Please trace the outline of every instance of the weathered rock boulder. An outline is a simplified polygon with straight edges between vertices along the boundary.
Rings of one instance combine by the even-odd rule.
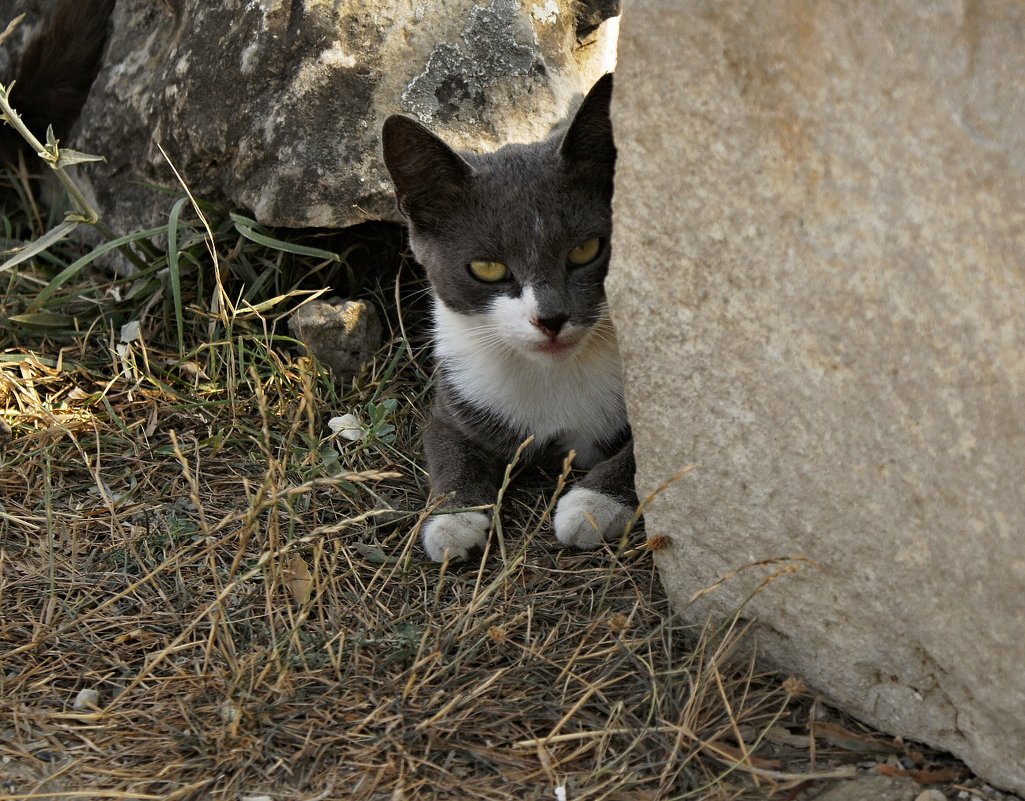
[[[613,112],[619,151],[610,298],[621,336],[642,497],[685,463],[699,467],[654,500],[646,516],[649,534],[667,534],[672,544],[657,554],[662,578],[680,610],[692,618],[733,613],[776,566],[743,571],[694,605],[691,596],[736,569],[763,559],[802,556],[812,561],[762,587],[743,612],[756,620],[761,651],[851,712],[884,729],[951,750],[992,783],[1025,792],[1025,194],[1025,8],[1021,4],[873,0],[865,3],[637,0],[623,14]]]
[[[392,215],[392,191],[379,156],[381,121],[396,110],[415,114],[459,146],[486,148],[542,136],[564,116],[573,99],[609,68],[615,37],[595,23],[617,9],[609,0],[534,0],[453,0],[443,3],[409,0],[368,3],[363,0],[226,0],[217,3],[206,0],[118,0],[103,66],[81,119],[75,142],[78,149],[105,155],[108,163],[90,169],[92,191],[107,219],[124,229],[166,217],[167,201],[141,183],[178,187],[159,145],[198,196],[251,210],[259,221],[273,225],[338,227]],[[25,2],[0,0],[0,20],[7,21]]]

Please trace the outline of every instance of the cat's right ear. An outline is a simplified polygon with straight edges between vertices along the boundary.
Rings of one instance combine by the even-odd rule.
[[[616,160],[616,147],[614,142],[610,110],[613,82],[613,75],[609,73],[602,76],[592,87],[580,105],[565,135],[560,148],[563,157],[571,161],[591,161],[614,165]]]
[[[474,172],[471,165],[436,135],[418,122],[406,116],[397,114],[386,118],[382,131],[384,161],[394,185],[400,211],[415,228],[429,230],[445,220],[451,210],[465,195],[467,182]]]

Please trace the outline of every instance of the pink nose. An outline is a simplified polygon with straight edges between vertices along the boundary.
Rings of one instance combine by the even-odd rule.
[[[563,326],[568,320],[568,315],[562,314],[539,318],[532,318],[531,323],[537,328],[550,338],[555,339]]]

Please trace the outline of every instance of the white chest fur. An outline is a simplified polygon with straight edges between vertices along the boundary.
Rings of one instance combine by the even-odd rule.
[[[435,355],[458,395],[472,404],[487,409],[525,437],[532,434],[539,443],[555,440],[577,451],[576,464],[584,468],[598,459],[597,442],[606,441],[623,427],[626,419],[618,345],[611,325],[604,325],[584,337],[576,348],[559,358],[527,353],[523,345],[533,334],[516,321],[511,334],[501,318],[509,316],[504,309],[476,315],[457,314],[437,300],[435,304]],[[529,319],[515,313],[516,319]]]

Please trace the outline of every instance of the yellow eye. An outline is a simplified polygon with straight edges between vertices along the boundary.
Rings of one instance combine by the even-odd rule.
[[[508,268],[504,263],[492,261],[473,261],[469,263],[469,268],[472,275],[479,280],[490,283],[504,280],[508,276],[509,272]]]
[[[581,266],[591,263],[598,256],[601,249],[601,240],[598,238],[591,238],[581,243],[569,251],[567,258],[570,265]]]

